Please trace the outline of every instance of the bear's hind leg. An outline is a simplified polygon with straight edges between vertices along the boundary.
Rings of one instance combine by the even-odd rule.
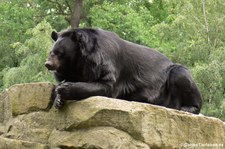
[[[190,73],[185,67],[178,65],[177,64],[170,72],[169,83],[169,87],[172,92],[173,97],[175,97],[177,98],[175,99],[179,101],[173,101],[174,102],[180,102],[180,110],[196,114],[199,114],[201,108],[202,102],[202,97],[195,83],[192,78]]]

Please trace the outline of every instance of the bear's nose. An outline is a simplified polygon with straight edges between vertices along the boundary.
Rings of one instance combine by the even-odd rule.
[[[49,70],[53,70],[54,69],[51,62],[50,61],[46,61],[48,62],[45,62],[45,67]]]

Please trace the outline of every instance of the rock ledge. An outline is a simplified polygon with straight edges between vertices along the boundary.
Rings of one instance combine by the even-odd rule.
[[[196,115],[162,107],[141,103],[127,101],[96,96],[80,101],[68,102],[62,109],[58,110],[52,107],[51,92],[55,86],[49,83],[33,83],[29,84],[14,85],[7,90],[0,94],[0,148],[7,149],[86,149],[156,149],[160,148],[165,149],[182,148],[193,147],[193,145],[199,145],[199,148],[204,148],[203,145],[215,145],[214,148],[224,148],[225,132],[225,123],[217,118],[206,117],[201,115]]]

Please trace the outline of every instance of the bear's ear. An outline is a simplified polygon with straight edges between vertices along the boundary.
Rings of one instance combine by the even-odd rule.
[[[55,42],[58,38],[58,33],[54,31],[53,31],[51,35],[52,38]]]

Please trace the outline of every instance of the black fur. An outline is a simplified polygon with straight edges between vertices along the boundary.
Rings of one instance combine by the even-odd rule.
[[[55,77],[59,82],[63,81],[65,82],[59,84],[56,88],[57,97],[56,102],[56,106],[60,107],[64,100],[78,100],[92,96],[104,96],[128,100],[132,101],[136,101],[154,104],[176,109],[198,114],[202,104],[202,98],[198,89],[193,80],[189,71],[185,67],[173,63],[167,58],[159,52],[144,46],[135,44],[122,39],[115,33],[99,29],[71,29],[60,33],[53,32],[52,37],[55,42],[49,56],[48,60],[45,65],[50,70],[54,70]]]

